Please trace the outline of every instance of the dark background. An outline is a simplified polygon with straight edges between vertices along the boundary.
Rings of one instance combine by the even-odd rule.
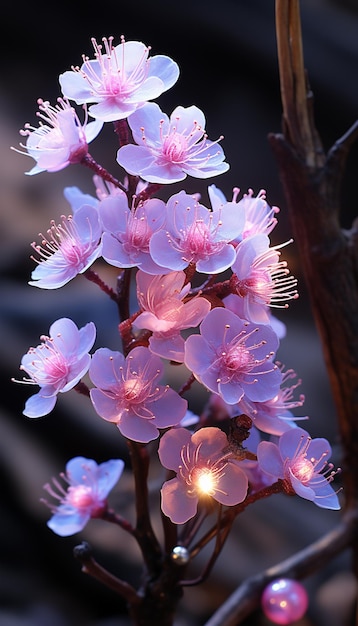
[[[276,51],[273,0],[238,0],[165,2],[161,0],[122,3],[105,0],[95,5],[65,1],[55,4],[28,3],[19,10],[18,4],[8,2],[1,13],[0,98],[0,281],[0,350],[1,390],[0,471],[2,490],[0,517],[0,626],[111,626],[125,619],[124,605],[117,597],[83,574],[72,556],[72,549],[83,537],[92,543],[100,560],[136,584],[139,565],[138,553],[122,532],[93,521],[82,535],[62,540],[47,529],[48,510],[38,501],[43,495],[42,485],[64,468],[68,459],[76,455],[90,456],[99,462],[126,454],[117,431],[94,415],[88,400],[73,393],[61,395],[55,411],[44,419],[29,420],[22,415],[23,405],[33,389],[9,382],[12,376],[20,378],[18,368],[21,357],[59,316],[70,316],[79,326],[92,319],[100,332],[96,346],[118,347],[115,312],[97,288],[80,277],[59,291],[49,293],[27,285],[33,265],[29,243],[69,208],[62,195],[63,186],[76,185],[93,194],[91,173],[76,165],[58,173],[26,177],[23,172],[31,168],[33,161],[10,150],[21,139],[17,132],[26,121],[36,125],[36,99],[41,97],[54,103],[59,94],[58,75],[81,61],[82,52],[92,57],[91,37],[113,36],[142,41],[152,47],[152,54],[166,54],[178,62],[181,72],[178,83],[157,101],[168,114],[178,105],[197,105],[205,112],[209,137],[225,136],[222,144],[231,168],[227,174],[212,180],[229,197],[232,187],[266,189],[270,203],[280,206],[279,223],[272,236],[274,244],[287,240],[291,235],[277,169],[267,141],[268,132],[281,132],[281,110]],[[302,500],[276,498],[266,505],[256,505],[239,520],[225,550],[207,584],[187,590],[178,615],[178,625],[195,626],[202,624],[243,578],[277,562],[330,529],[339,520],[339,513],[321,510]],[[326,150],[356,121],[358,106],[358,9],[355,0],[305,0],[301,2],[305,62],[314,96],[317,127]],[[302,377],[302,392],[306,394],[304,413],[310,416],[308,429],[313,436],[328,436],[333,446],[336,465],[340,458],[339,435],[322,356],[300,271],[295,243],[284,251],[292,272],[300,279],[300,299],[279,317],[287,324],[287,336],[282,342],[278,357]],[[306,581],[312,599],[304,625],[344,626],[349,624],[354,585],[347,553]],[[342,225],[348,228],[357,212],[356,190],[358,147],[352,149],[342,190]],[[119,177],[115,160],[116,139],[109,123],[98,140],[89,146],[92,155]],[[131,516],[130,476],[120,480],[111,501]],[[201,191],[206,202],[206,182],[191,179],[169,188],[168,195],[184,187],[187,192]],[[247,624],[267,624],[261,615],[256,615]],[[109,281],[114,280],[114,272],[104,266]],[[193,576],[201,569],[198,562]]]

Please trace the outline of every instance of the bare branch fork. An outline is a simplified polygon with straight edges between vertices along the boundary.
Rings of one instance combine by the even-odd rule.
[[[341,184],[350,147],[358,137],[358,121],[325,154],[313,118],[313,98],[307,82],[303,58],[299,0],[276,0],[276,31],[282,105],[283,109],[282,133],[269,135],[268,139],[276,159],[290,217],[295,243],[297,247],[315,321],[321,341],[337,413],[341,445],[345,502],[345,512],[337,528],[287,560],[245,581],[215,613],[205,626],[237,626],[259,606],[262,590],[269,581],[280,576],[303,577],[319,569],[332,558],[347,547],[352,547],[354,573],[358,577],[358,544],[357,537],[358,503],[358,227],[356,221],[348,232],[340,226]]]

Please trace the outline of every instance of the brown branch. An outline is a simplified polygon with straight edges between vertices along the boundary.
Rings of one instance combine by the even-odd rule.
[[[220,607],[206,623],[205,626],[237,626],[259,606],[262,592],[265,587],[270,581],[280,577],[287,577],[297,579],[301,579],[322,568],[333,558],[350,545],[354,536],[357,520],[357,512],[346,515],[337,527],[312,544],[280,563],[248,579],[236,589],[226,602]]]
[[[127,440],[135,483],[136,524],[134,534],[142,553],[143,558],[148,570],[151,575],[158,575],[162,558],[162,551],[152,527],[149,510],[148,485],[147,481],[148,477],[149,461],[148,452],[145,445],[129,440]]]
[[[86,541],[74,548],[74,557],[82,563],[82,572],[88,574],[123,597],[128,602],[132,605],[139,604],[141,600],[133,587],[126,582],[119,579],[102,567],[92,556],[92,550],[90,546]]]

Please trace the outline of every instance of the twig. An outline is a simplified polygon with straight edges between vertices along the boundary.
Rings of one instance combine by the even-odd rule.
[[[92,550],[90,546],[86,541],[74,548],[74,557],[82,563],[82,572],[88,574],[120,595],[128,602],[132,604],[139,604],[141,601],[134,588],[126,582],[119,579],[102,567],[92,556]]]

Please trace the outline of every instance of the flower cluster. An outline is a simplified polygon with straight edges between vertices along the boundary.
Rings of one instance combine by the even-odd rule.
[[[224,173],[229,167],[219,141],[208,140],[204,113],[195,106],[177,106],[168,117],[153,100],[175,84],[179,73],[177,64],[165,55],[150,56],[150,49],[141,42],[121,40],[116,46],[111,36],[98,43],[93,39],[94,59],[84,56],[82,65],[60,74],[62,94],[56,106],[40,100],[40,128],[25,126],[26,145],[21,148],[37,162],[29,173],[54,172],[74,163],[88,165],[95,174],[93,195],[73,186],[63,191],[71,208],[70,214],[52,222],[39,244],[33,243],[35,265],[28,285],[47,290],[62,288],[70,281],[88,278],[118,305],[120,332],[114,347],[94,347],[97,332],[93,321],[80,328],[69,317],[55,320],[40,345],[24,354],[20,367],[28,376],[22,382],[40,387],[27,401],[23,413],[32,419],[52,412],[59,394],[75,389],[88,396],[89,405],[96,415],[115,426],[132,454],[137,506],[146,524],[151,514],[145,510],[149,454],[161,469],[161,504],[165,533],[170,524],[185,526],[181,535],[184,552],[204,519],[216,510],[218,516],[215,529],[203,537],[220,536],[244,506],[249,492],[251,500],[279,491],[298,495],[324,508],[339,509],[339,500],[331,484],[335,473],[329,459],[332,450],[326,439],[314,439],[297,425],[294,410],[304,404],[304,394],[294,395],[301,382],[291,368],[282,367],[277,354],[287,326],[272,314],[272,309],[285,309],[297,296],[297,283],[281,256],[283,245],[272,245],[271,234],[277,223],[278,207],[268,205],[265,191],[243,193],[235,187],[231,199],[212,183],[207,189],[207,199],[183,190],[156,198],[156,192],[189,176],[203,180]],[[100,463],[78,456],[67,463],[63,487],[58,479],[44,487],[57,503],[49,505],[53,514],[48,526],[61,537],[79,532],[92,517],[116,522],[138,539],[140,533],[107,509],[107,496],[125,468],[122,459]],[[98,136],[105,122],[113,124],[120,144],[114,162],[120,173],[118,178],[94,161],[87,145]],[[107,285],[96,269],[106,264],[118,269],[116,290]],[[192,411],[190,391],[196,386],[205,400],[201,410]],[[86,116],[82,125],[71,101],[86,108]],[[180,385],[174,374],[180,372],[185,382]],[[153,536],[151,526],[145,538]]]

